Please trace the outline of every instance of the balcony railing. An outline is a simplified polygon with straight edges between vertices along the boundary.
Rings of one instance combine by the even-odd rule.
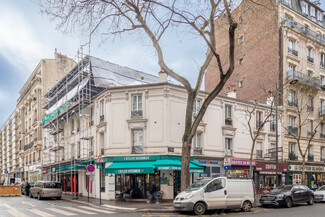
[[[104,120],[104,115],[100,115],[100,122],[103,122]]]
[[[228,156],[232,156],[232,150],[226,149],[225,151],[225,155]]]
[[[24,151],[26,151],[33,147],[34,143],[35,142],[31,142],[24,147]]]
[[[288,103],[289,106],[293,107],[297,107],[297,103],[295,101],[291,100],[289,100]]]
[[[142,154],[143,152],[143,146],[132,146],[132,153],[135,154]]]
[[[294,70],[290,70],[289,72],[288,70],[288,80],[296,80],[296,81],[305,83],[309,85],[314,86],[318,88],[321,88],[321,81],[318,79]]]
[[[291,135],[297,136],[298,134],[298,128],[297,127],[289,126],[288,127],[288,133]]]
[[[131,113],[131,117],[142,117],[143,115],[143,110],[132,110]]]
[[[307,160],[307,161],[312,162],[314,161],[314,156],[312,155],[308,155]]]
[[[256,150],[256,158],[263,158],[263,154],[262,150]]]
[[[314,63],[314,58],[313,58],[309,56],[307,58],[308,62]]]
[[[311,30],[305,26],[295,21],[291,20],[285,20],[281,23],[285,26],[291,27],[293,29],[303,34],[308,37],[313,39],[325,45],[325,37],[324,37],[316,32]],[[297,12],[299,13],[298,10]]]
[[[232,119],[230,118],[226,118],[225,121],[225,125],[227,125],[232,126]]]
[[[312,106],[307,105],[307,111],[314,111],[314,107]]]
[[[202,147],[193,147],[193,154],[202,154]]]
[[[321,106],[319,110],[319,114],[322,116],[323,115],[325,115],[325,106]]]
[[[294,154],[290,153],[289,156],[289,160],[298,160],[298,156],[297,156]]]
[[[298,56],[298,51],[292,48],[288,48],[288,52],[295,56]]]

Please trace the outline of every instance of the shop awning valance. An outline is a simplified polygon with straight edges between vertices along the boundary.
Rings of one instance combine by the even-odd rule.
[[[181,161],[177,160],[157,160],[154,164],[155,167],[156,165],[156,170],[181,170]],[[205,166],[199,163],[194,161],[190,161],[190,173],[203,173],[205,169]]]
[[[146,173],[154,173],[155,171],[155,166],[152,164],[156,161],[141,161],[137,162],[115,162],[113,163],[109,166],[105,168],[105,173],[108,174],[119,174]]]

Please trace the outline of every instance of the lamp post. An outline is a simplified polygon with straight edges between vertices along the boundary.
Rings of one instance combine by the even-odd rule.
[[[276,122],[276,150],[275,149],[276,156],[276,188],[279,184],[278,179],[278,101],[277,103],[278,99],[279,91],[277,87],[277,82],[276,85],[276,92],[277,90],[276,98],[277,96],[276,100],[276,104],[275,108],[276,116],[275,114]]]

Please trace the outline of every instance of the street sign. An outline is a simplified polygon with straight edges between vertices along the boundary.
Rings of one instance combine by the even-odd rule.
[[[105,163],[105,162],[101,156],[102,155],[99,155],[96,161],[96,163]]]
[[[95,174],[91,172],[86,172],[86,175],[89,176],[93,176]]]
[[[231,166],[224,166],[224,169],[227,170],[231,169]]]
[[[270,148],[272,149],[268,149],[268,153],[275,153],[276,152],[276,148]],[[283,148],[282,147],[278,147],[278,152],[283,152]]]
[[[5,170],[4,173],[7,174],[8,174],[8,170]]]
[[[89,164],[87,167],[87,171],[90,173],[94,172],[95,170],[95,166],[93,164]]]
[[[231,160],[232,162],[231,158],[225,158],[224,161],[224,166],[231,166]]]

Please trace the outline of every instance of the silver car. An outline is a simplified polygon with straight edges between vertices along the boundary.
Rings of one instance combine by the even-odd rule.
[[[316,202],[320,202],[325,201],[325,185],[323,186],[322,186],[315,191],[314,194],[315,200]]]
[[[61,183],[52,181],[39,181],[35,183],[35,185],[30,190],[30,198],[36,197],[40,200],[43,198],[55,198],[60,200],[62,196],[62,194]]]

